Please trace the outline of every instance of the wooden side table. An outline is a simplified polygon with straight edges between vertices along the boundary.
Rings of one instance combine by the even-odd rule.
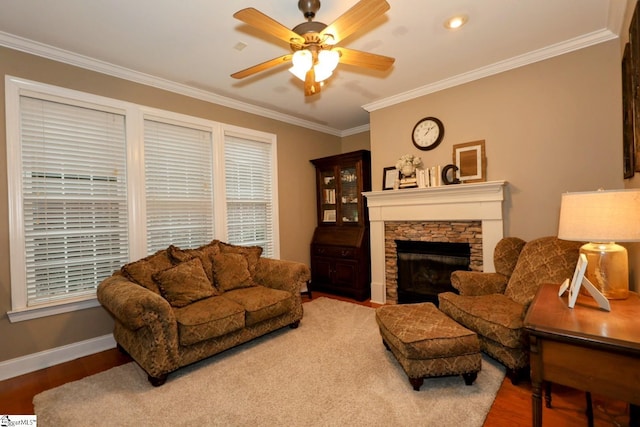
[[[630,403],[630,426],[640,427],[640,359],[640,296],[632,291],[626,300],[611,300],[611,312],[602,311],[591,297],[580,295],[573,310],[567,307],[567,295],[558,297],[559,284],[542,284],[524,319],[524,325],[530,336],[533,426],[542,426],[542,385],[545,381],[556,383]]]

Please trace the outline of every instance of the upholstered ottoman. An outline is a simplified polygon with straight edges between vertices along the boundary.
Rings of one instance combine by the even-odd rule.
[[[406,373],[415,391],[419,390],[423,383],[424,378],[451,375],[462,375],[467,386],[473,384],[481,367],[481,357],[479,340],[476,334],[457,323],[439,310],[431,303],[408,304],[383,306],[376,309],[376,318],[385,347],[392,352]]]

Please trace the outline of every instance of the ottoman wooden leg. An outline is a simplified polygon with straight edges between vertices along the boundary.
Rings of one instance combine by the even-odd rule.
[[[473,384],[477,377],[477,372],[472,372],[474,373],[470,373],[462,374],[464,380],[466,385],[469,386]]]
[[[387,351],[391,351],[390,347],[389,346],[385,340],[383,339],[382,341]]]
[[[415,391],[419,391],[421,386],[423,385],[424,379],[423,377],[415,378],[413,378],[409,377],[409,381]]]

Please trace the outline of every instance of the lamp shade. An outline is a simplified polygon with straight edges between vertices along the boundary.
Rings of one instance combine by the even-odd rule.
[[[558,238],[565,240],[591,242],[623,242],[640,241],[640,190],[635,189],[631,190],[607,190],[567,193],[562,194]]]

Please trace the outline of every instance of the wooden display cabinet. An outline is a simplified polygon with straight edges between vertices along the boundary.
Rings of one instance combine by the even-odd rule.
[[[347,295],[360,300],[367,299],[370,295],[370,261],[368,213],[362,193],[371,189],[370,153],[366,149],[349,153],[311,160],[316,168],[317,216],[318,225],[315,231],[311,245],[311,268],[313,289],[333,293]]]

